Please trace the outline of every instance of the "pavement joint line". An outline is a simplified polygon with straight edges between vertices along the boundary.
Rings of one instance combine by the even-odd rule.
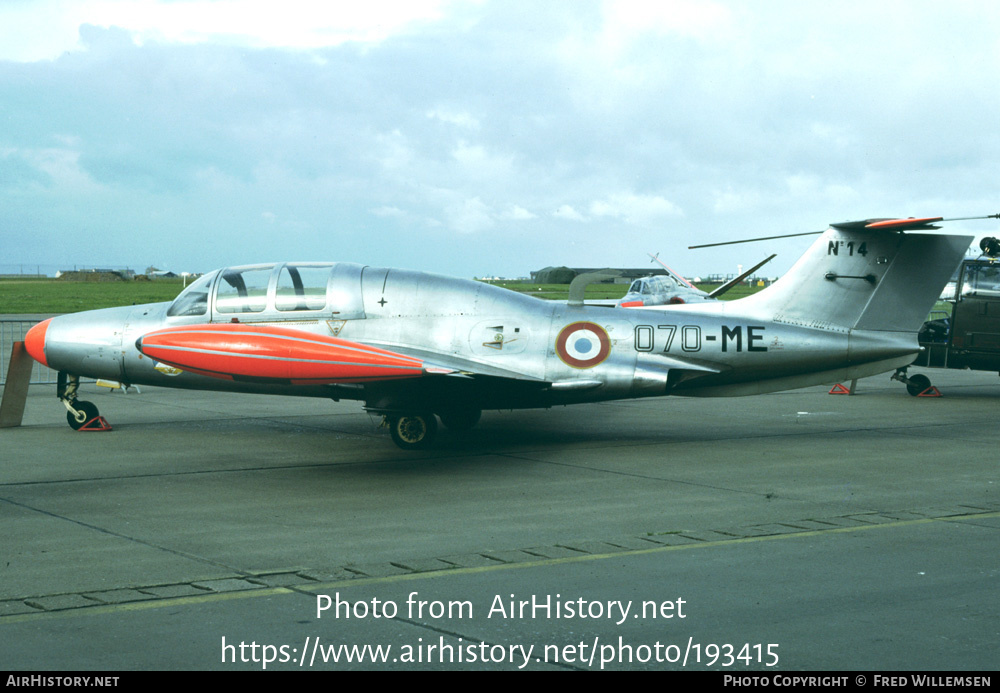
[[[239,574],[244,578],[249,575],[236,568],[214,560],[158,544],[111,530],[107,528],[62,515],[7,498],[0,498],[0,502],[6,502],[23,509],[28,510],[53,518],[70,523],[110,536],[178,556],[195,562],[209,565],[218,568],[223,568]]]
[[[774,496],[766,492],[754,491],[702,483],[681,479],[643,474],[600,467],[539,459],[524,456],[531,453],[504,454],[499,452],[495,455],[517,460],[563,467],[603,474],[608,474],[625,477],[661,482],[669,484],[676,484],[700,488],[772,498],[785,498],[792,499],[792,497]],[[662,443],[649,443],[653,444],[664,444]]]
[[[194,595],[109,604],[102,603],[27,613],[0,615],[0,625],[33,621],[181,606],[236,599],[291,594],[310,596],[323,590],[407,582],[457,576],[603,560],[700,548],[712,548],[786,539],[794,539],[884,529],[908,527],[942,522],[960,524],[974,520],[1000,518],[1000,510],[967,514],[900,520],[886,523],[840,526],[796,532],[769,534],[669,545],[656,545],[649,548],[627,549],[620,551],[517,562],[507,562],[490,565],[405,573],[378,577],[363,576],[342,580],[219,592]],[[27,605],[40,599],[58,596],[77,596],[77,592],[64,595],[43,595],[3,601],[19,601]],[[152,588],[131,588],[139,591]]]

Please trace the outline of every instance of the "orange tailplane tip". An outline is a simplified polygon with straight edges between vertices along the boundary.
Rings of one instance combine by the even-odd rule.
[[[24,340],[26,350],[33,359],[42,364],[48,366],[45,356],[45,339],[47,330],[52,317],[42,322],[37,324],[28,330]]]

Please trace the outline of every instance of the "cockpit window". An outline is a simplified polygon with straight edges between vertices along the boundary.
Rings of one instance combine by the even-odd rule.
[[[262,268],[230,268],[223,271],[216,294],[215,310],[221,313],[253,313],[263,311],[267,304],[267,289],[272,267]]]
[[[178,296],[167,311],[167,315],[172,317],[183,316],[198,316],[206,314],[210,287],[216,273],[213,272],[202,276],[185,289]]]
[[[279,311],[296,311],[321,310],[326,306],[327,296],[327,286],[331,271],[332,265],[303,265],[289,264],[282,268],[278,280],[275,299],[276,307]]]
[[[1000,265],[990,264],[969,264],[966,268],[963,286],[962,295],[967,296],[988,296],[993,297],[1000,296]]]

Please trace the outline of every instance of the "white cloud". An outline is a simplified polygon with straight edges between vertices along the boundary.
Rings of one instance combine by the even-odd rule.
[[[595,26],[584,26],[555,44],[555,51],[579,91],[575,98],[583,108],[617,110],[638,91],[644,95],[662,93],[678,80],[686,80],[693,67],[690,63],[697,50],[687,46],[691,41],[702,45],[701,50],[712,50],[724,55],[732,50],[726,43],[740,33],[734,12],[727,4],[706,0],[605,0],[601,4],[600,22]]]
[[[572,206],[564,204],[557,208],[553,214],[556,218],[573,221],[582,222],[587,221],[586,217],[575,210]]]
[[[403,218],[407,215],[403,210],[398,207],[391,205],[386,205],[370,210],[376,216],[384,218]]]
[[[489,230],[495,226],[491,209],[477,197],[459,202],[448,206],[445,211],[449,228],[464,234],[471,234]]]
[[[430,119],[435,120],[467,130],[479,130],[481,126],[479,120],[467,112],[461,111],[453,111],[446,108],[437,108],[432,110],[427,111],[426,116]]]
[[[96,192],[103,187],[92,178],[80,164],[81,153],[75,149],[60,147],[48,147],[50,148],[12,149],[0,150],[0,159],[19,159],[37,172],[43,174],[43,178],[47,181],[46,186],[63,194],[73,195]]]
[[[712,191],[711,195],[713,200],[712,211],[717,214],[729,214],[746,213],[756,208],[761,203],[761,195],[759,190],[752,188],[737,188],[729,185],[726,189]]]
[[[511,175],[514,167],[513,157],[489,152],[485,146],[478,144],[473,145],[461,141],[452,152],[452,157],[465,169],[464,174],[488,180],[494,185],[499,181]]]
[[[919,2],[875,4],[844,0],[832,14],[825,5],[782,0],[750,4],[741,0],[636,2],[492,0],[354,4],[217,0],[0,0],[0,226],[30,230],[3,249],[15,262],[44,262],[54,247],[73,254],[75,239],[65,231],[97,218],[126,254],[136,234],[177,238],[175,267],[190,265],[190,247],[203,267],[307,254],[334,245],[341,258],[464,274],[524,272],[524,235],[489,231],[531,229],[533,253],[559,260],[580,231],[619,233],[621,258],[581,241],[571,265],[635,264],[634,250],[652,236],[668,256],[701,235],[706,240],[809,230],[831,220],[895,214],[973,216],[1000,196],[1000,137],[991,117],[1000,107],[987,67],[1000,61],[1000,4]],[[727,249],[676,259],[686,271],[707,273],[726,260]],[[54,57],[78,44],[83,23],[86,50],[34,65],[9,62]],[[218,241],[210,250],[199,244],[209,228]],[[294,220],[296,235],[278,236]]]
[[[27,62],[55,58],[65,52],[80,49],[79,26],[86,24],[102,27],[118,27],[130,32],[136,42],[197,43],[211,42],[252,47],[277,47],[303,50],[337,46],[347,42],[374,44],[423,24],[441,20],[455,0],[369,0],[361,3],[321,2],[314,0],[287,0],[277,3],[272,0],[7,0],[0,4],[0,59]]]
[[[380,149],[375,154],[381,166],[385,169],[393,171],[405,171],[410,167],[414,159],[414,153],[406,137],[398,129],[378,136],[376,142]]]
[[[852,186],[812,174],[796,174],[786,177],[785,183],[788,194],[794,199],[805,200],[811,200],[815,202],[832,202],[846,205],[860,201],[862,197]]]
[[[604,28],[605,42],[617,46],[629,43],[636,35],[649,33],[660,35],[671,34],[717,40],[724,38],[719,34],[731,32],[734,19],[732,10],[724,4],[710,0],[660,0],[653,2],[646,0],[605,0],[604,5],[605,24]]]
[[[639,195],[629,192],[614,194],[604,199],[593,202],[590,206],[590,214],[599,217],[611,217],[621,219],[630,224],[645,226],[653,225],[667,217],[682,216],[682,211],[679,207],[662,196],[648,195]]]
[[[536,219],[537,215],[522,207],[517,205],[509,205],[500,216],[503,219],[517,221],[526,221]]]

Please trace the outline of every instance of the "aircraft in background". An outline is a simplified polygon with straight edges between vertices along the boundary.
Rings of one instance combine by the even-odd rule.
[[[667,271],[668,275],[653,275],[634,280],[625,295],[614,304],[619,307],[629,308],[648,306],[674,305],[715,300],[754,273],[761,267],[776,256],[773,254],[747,271],[710,292],[706,292],[700,289],[662,262],[657,255],[649,254],[652,259],[660,264]]]
[[[60,372],[57,392],[72,427],[85,427],[100,418],[95,406],[76,397],[81,376],[156,386],[357,400],[369,411],[384,415],[395,443],[406,450],[429,445],[440,421],[452,430],[472,428],[484,410],[532,408],[664,395],[709,396],[748,395],[840,381],[891,371],[911,363],[919,350],[917,332],[971,239],[926,232],[937,219],[860,220],[832,225],[777,283],[747,298],[616,310],[585,305],[580,292],[567,303],[546,301],[482,283],[420,272],[343,263],[279,263],[224,268],[202,276],[171,302],[90,311],[51,318],[31,328],[24,346],[34,359]]]

